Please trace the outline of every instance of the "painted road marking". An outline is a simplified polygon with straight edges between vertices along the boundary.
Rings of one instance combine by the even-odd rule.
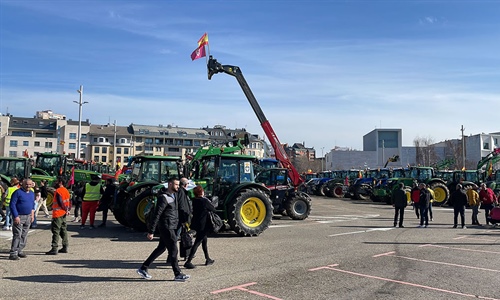
[[[246,292],[263,297],[270,299],[278,300],[282,300],[283,299],[279,298],[252,290],[246,289],[246,287],[257,284],[256,282],[251,282],[253,283],[249,283],[241,285],[231,287],[219,290],[213,291],[212,290],[211,294],[217,294],[234,290],[238,290]]]
[[[419,259],[405,256],[395,255],[395,252],[387,252],[387,253],[371,256],[374,257],[390,256],[394,257],[409,260],[421,262],[430,263],[441,265],[451,266],[477,270],[493,272],[500,273],[500,270],[490,269],[478,267],[463,265],[451,263],[442,262],[429,260]]]
[[[448,249],[459,250],[473,252],[487,253],[496,254],[500,254],[500,252],[496,251],[480,250],[476,249],[472,249],[456,247],[451,247],[438,245],[430,244],[425,244],[427,245],[422,245],[418,247],[434,247]],[[485,245],[483,244],[477,244],[480,245]],[[488,244],[491,245],[496,245],[494,244]]]
[[[436,291],[451,294],[468,297],[480,299],[495,300],[500,300],[500,299],[476,295],[469,294],[438,288],[413,283],[376,276],[349,271],[336,268],[337,265],[330,265],[328,266],[320,267],[308,270],[311,271],[315,271],[323,269],[326,269],[356,276],[379,280],[396,283],[404,285]]]
[[[456,240],[461,239],[475,240],[484,241],[495,242],[499,240],[497,239],[490,239],[480,238],[476,238],[465,236],[459,236],[455,238],[452,238]]]
[[[395,229],[392,227],[388,228],[374,228],[365,230],[349,232],[334,234],[328,236],[331,237],[346,235],[362,233],[365,233],[375,231],[387,231]]]

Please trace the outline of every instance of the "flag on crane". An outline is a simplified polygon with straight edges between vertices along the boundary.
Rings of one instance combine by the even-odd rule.
[[[208,35],[207,33],[203,33],[205,34],[199,39],[198,44],[198,48],[193,51],[191,55],[191,57],[192,61],[204,57],[206,57],[205,45],[209,45],[208,39]]]
[[[198,47],[205,46],[203,45],[208,45],[209,41],[208,43],[208,35],[207,33],[203,33],[205,34],[199,39],[198,43]]]

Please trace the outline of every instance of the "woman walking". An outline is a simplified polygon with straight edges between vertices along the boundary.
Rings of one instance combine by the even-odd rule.
[[[205,196],[204,191],[201,185],[197,185],[193,190],[195,197],[192,201],[193,210],[193,214],[191,228],[196,231],[196,238],[192,248],[189,256],[184,266],[185,268],[189,269],[193,269],[196,267],[192,263],[192,261],[195,256],[198,247],[201,243],[205,258],[205,265],[210,265],[215,262],[209,256],[208,251],[207,240],[207,236],[211,229],[209,218],[209,211],[215,212],[215,208],[208,198],[204,197]]]

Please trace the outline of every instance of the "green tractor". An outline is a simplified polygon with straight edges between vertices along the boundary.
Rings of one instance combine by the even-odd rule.
[[[153,197],[152,188],[168,181],[169,178],[180,178],[182,174],[182,169],[181,158],[176,156],[136,156],[131,159],[131,173],[124,178],[119,184],[113,206],[113,213],[117,221],[123,225],[142,232],[147,230],[146,223],[145,212],[149,206]]]

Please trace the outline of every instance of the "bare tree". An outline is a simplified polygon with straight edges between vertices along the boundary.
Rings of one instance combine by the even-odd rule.
[[[421,137],[417,136],[414,140],[413,143],[416,149],[416,164],[424,166],[429,166],[436,163],[438,159],[434,146],[434,141],[432,137]]]
[[[292,163],[299,173],[307,172],[310,170],[314,171],[312,172],[317,172],[321,171],[321,160],[319,159],[313,160],[309,160],[307,156],[296,156],[291,159]]]

